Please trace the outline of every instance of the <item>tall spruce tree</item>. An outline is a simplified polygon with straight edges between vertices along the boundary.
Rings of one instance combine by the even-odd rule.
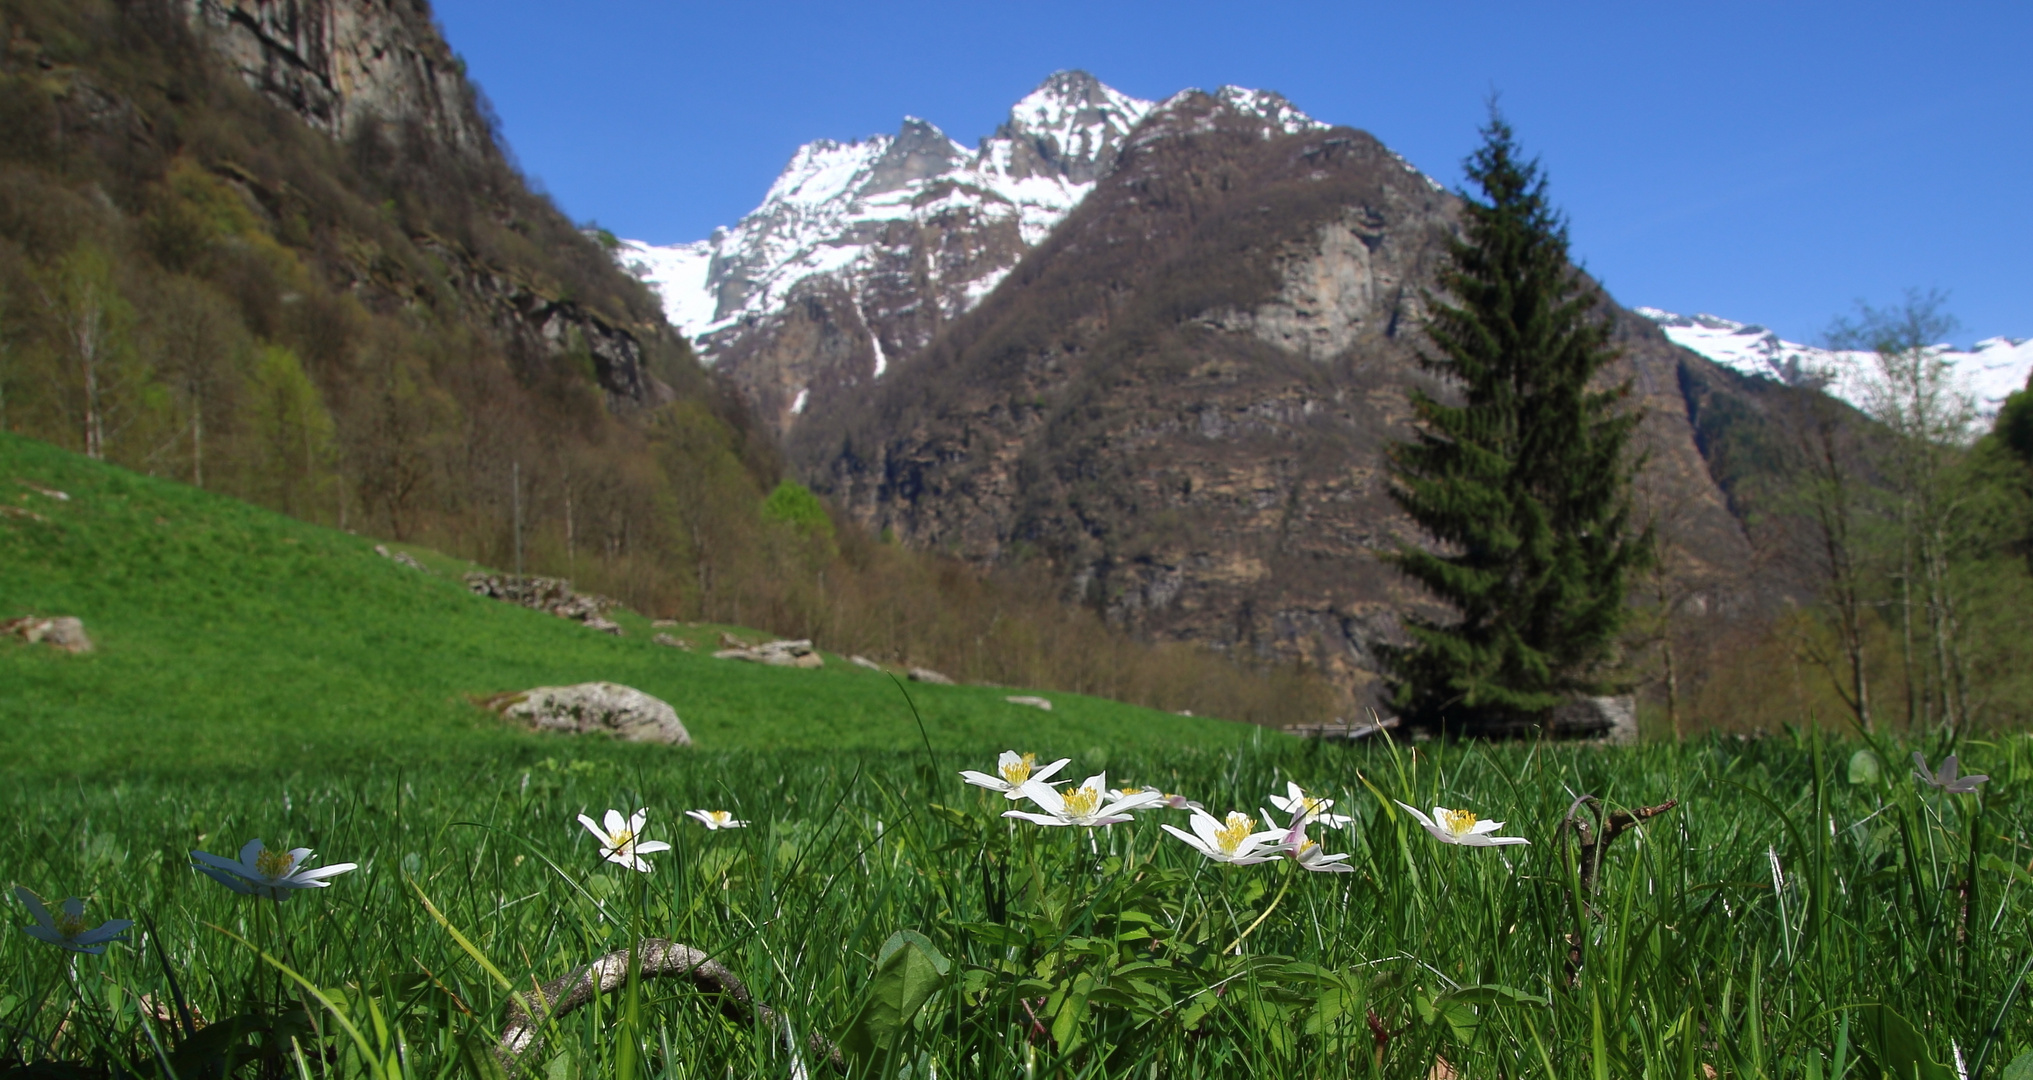
[[[1647,563],[1652,535],[1633,530],[1628,490],[1639,463],[1629,451],[1638,414],[1625,406],[1630,385],[1596,386],[1598,376],[1616,357],[1597,289],[1569,262],[1566,224],[1550,206],[1536,162],[1522,160],[1512,130],[1493,107],[1481,147],[1464,163],[1483,200],[1465,192],[1465,239],[1454,241],[1439,280],[1445,299],[1428,296],[1428,335],[1440,355],[1420,355],[1422,365],[1459,391],[1459,405],[1414,390],[1415,438],[1392,448],[1392,497],[1441,548],[1401,547],[1391,561],[1451,609],[1455,618],[1409,618],[1410,643],[1385,651],[1397,708],[1412,722],[1470,733],[1515,731],[1543,723],[1552,709],[1571,696],[1607,691],[1609,661],[1626,613],[1626,578]]]

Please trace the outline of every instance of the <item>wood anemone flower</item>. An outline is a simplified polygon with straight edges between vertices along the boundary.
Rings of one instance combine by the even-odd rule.
[[[1435,806],[1432,817],[1405,803],[1394,800],[1402,808],[1414,816],[1429,833],[1444,843],[1477,847],[1488,847],[1529,844],[1530,840],[1520,837],[1490,835],[1503,827],[1505,822],[1482,819],[1472,812]]]
[[[1027,820],[1041,825],[1093,827],[1131,821],[1134,811],[1151,807],[1163,800],[1163,793],[1147,790],[1121,795],[1111,793],[1103,773],[1089,777],[1081,786],[1062,792],[1034,780],[1023,787],[1023,794],[1039,807],[1042,813],[1014,810],[1005,811],[1002,816]]]
[[[748,826],[748,821],[734,819],[729,811],[696,809],[684,811],[685,815],[698,821],[710,831],[717,831],[722,829],[741,828]]]
[[[1036,755],[1027,753],[1020,755],[1014,751],[1005,751],[999,757],[996,776],[965,769],[959,774],[967,783],[1003,793],[1008,800],[1016,801],[1027,796],[1027,788],[1032,785],[1045,786],[1049,778],[1070,763],[1070,758],[1062,758],[1040,769],[1035,767]]]
[[[257,837],[244,845],[237,861],[201,851],[192,851],[193,867],[236,893],[267,898],[279,902],[286,901],[296,890],[329,887],[329,878],[357,869],[357,863],[343,863],[312,869],[304,867],[313,851],[308,848],[291,849],[285,852],[268,849]]]
[[[584,814],[578,815],[578,821],[600,841],[601,856],[608,861],[645,873],[651,872],[652,867],[642,855],[669,850],[670,844],[659,841],[644,841],[639,838],[647,816],[647,809],[640,809],[626,819],[616,808],[606,811],[603,826]]]
[[[1301,869],[1311,872],[1344,873],[1353,872],[1354,868],[1345,862],[1351,856],[1347,853],[1327,854],[1321,844],[1305,836],[1306,822],[1300,821],[1284,832],[1277,849],[1281,855],[1291,858]]]
[[[92,928],[83,917],[84,901],[76,897],[67,898],[58,907],[58,911],[53,915],[37,895],[25,887],[17,886],[15,890],[17,896],[29,909],[37,924],[22,929],[31,936],[71,952],[88,955],[103,955],[107,944],[117,941],[125,942],[124,932],[134,924],[131,920],[111,920]]]
[[[1959,765],[1957,755],[1949,754],[1938,771],[1930,773],[1922,752],[1915,751],[1912,756],[1916,766],[1914,777],[1923,784],[1951,794],[1964,794],[1975,793],[1980,785],[1990,778],[1986,775],[1980,774],[1958,777]]]
[[[1286,835],[1283,830],[1252,831],[1256,822],[1247,814],[1237,811],[1228,812],[1225,820],[1217,819],[1204,810],[1194,810],[1190,821],[1191,833],[1168,824],[1160,826],[1167,832],[1189,844],[1210,860],[1233,865],[1250,865],[1272,861],[1282,856],[1280,846]]]
[[[1158,788],[1147,785],[1137,789],[1123,788],[1115,789],[1110,793],[1119,797],[1140,793],[1148,793],[1158,797],[1152,806],[1171,809],[1204,810],[1203,804],[1176,793],[1167,793]]]
[[[1273,795],[1268,797],[1271,804],[1290,816],[1293,826],[1316,821],[1331,828],[1345,827],[1353,820],[1350,816],[1327,813],[1334,806],[1334,800],[1309,795],[1297,783],[1288,781],[1288,794],[1284,797]]]

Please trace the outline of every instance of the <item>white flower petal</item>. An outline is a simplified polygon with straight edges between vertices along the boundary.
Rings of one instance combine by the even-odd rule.
[[[33,917],[44,926],[53,926],[53,921],[41,899],[24,886],[17,886],[15,890],[17,896],[29,909]]]
[[[1215,853],[1210,844],[1199,837],[1168,824],[1161,824],[1161,828],[1172,835],[1187,843],[1204,855],[1211,856]]]
[[[1061,758],[1034,772],[1030,778],[1030,782],[1042,782],[1058,772],[1071,762],[1071,758]]]
[[[1436,828],[1434,820],[1416,808],[1397,800],[1393,800],[1397,805],[1409,813],[1422,825],[1430,831]]]
[[[1050,814],[1043,814],[1014,810],[1004,811],[1002,816],[1008,818],[1016,818],[1030,821],[1040,825],[1051,826],[1061,826],[1071,824],[1065,818]]]
[[[1027,784],[1021,789],[1023,795],[1049,814],[1063,815],[1065,811],[1064,799],[1060,792],[1048,786],[1040,785],[1034,786]],[[1010,816],[1007,811],[1004,816]]]
[[[109,920],[98,927],[80,934],[77,939],[81,944],[95,944],[116,939],[134,925],[133,920]]]
[[[200,865],[193,868],[235,892],[244,895],[255,895],[255,889],[244,875],[236,875],[216,867]]]
[[[1189,821],[1189,826],[1204,845],[1214,845],[1220,829],[1224,827],[1223,822],[1205,811],[1194,811]],[[1178,832],[1171,825],[1164,825],[1167,830]]]
[[[195,862],[202,863],[219,870],[245,877],[250,876],[251,870],[245,863],[239,862],[203,851],[193,851],[189,854]]]
[[[638,855],[670,850],[670,844],[656,840],[636,844],[634,849]]]
[[[603,822],[605,826],[606,834],[610,839],[617,836],[627,829],[627,820],[618,809],[610,809],[604,815]]]

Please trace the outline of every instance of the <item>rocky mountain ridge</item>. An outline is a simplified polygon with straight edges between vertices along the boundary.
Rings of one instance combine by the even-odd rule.
[[[782,432],[856,383],[881,377],[894,361],[925,348],[943,327],[978,304],[1085,196],[1111,167],[1131,131],[1151,113],[1197,90],[1160,104],[1123,95],[1084,72],[1062,70],[1014,105],[1006,121],[970,151],[925,120],[907,118],[898,132],[845,144],[823,139],[800,148],[756,211],[704,241],[660,247],[625,241],[616,257],[661,295],[669,319],[695,341],[703,358],[733,379],[766,421]],[[1325,127],[1275,93],[1224,86],[1212,96],[1260,122],[1264,138]]]
[[[1399,614],[1428,603],[1379,557],[1420,535],[1388,498],[1382,453],[1408,430],[1407,388],[1447,393],[1418,367],[1425,298],[1459,215],[1458,202],[1368,134],[1342,127],[1266,135],[1260,118],[1220,96],[1190,93],[1152,110],[1124,144],[1116,166],[995,291],[884,380],[861,383],[788,432],[792,460],[815,485],[864,522],[919,547],[951,552],[982,565],[1041,560],[1058,569],[1068,594],[1155,639],[1192,641],[1323,671],[1358,702],[1376,687],[1375,646],[1393,636]],[[1611,309],[1623,357],[1616,370],[1645,412],[1646,492],[1670,512],[1679,583],[1709,613],[1741,612],[1758,602],[1750,541],[1704,458],[1683,385],[1689,364],[1716,378],[1715,398],[1741,393],[1725,373],[1675,346],[1649,321]]]

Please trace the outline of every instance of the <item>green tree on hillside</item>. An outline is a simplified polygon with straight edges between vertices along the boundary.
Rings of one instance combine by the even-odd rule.
[[[1624,405],[1630,385],[1596,386],[1598,376],[1615,358],[1606,321],[1594,312],[1601,294],[1569,261],[1565,223],[1550,206],[1536,163],[1522,160],[1510,126],[1493,109],[1481,146],[1465,164],[1483,199],[1464,193],[1465,239],[1453,241],[1426,331],[1440,355],[1421,354],[1421,363],[1459,391],[1459,405],[1414,391],[1415,438],[1394,447],[1389,462],[1394,500],[1439,544],[1435,551],[1406,544],[1391,557],[1396,566],[1452,610],[1452,618],[1408,617],[1409,643],[1385,652],[1399,711],[1416,722],[1459,730],[1496,732],[1541,723],[1552,708],[1573,695],[1604,692],[1614,643],[1625,621],[1626,577],[1649,561],[1653,538],[1631,522],[1629,491],[1637,466],[1628,446],[1639,416]]]

